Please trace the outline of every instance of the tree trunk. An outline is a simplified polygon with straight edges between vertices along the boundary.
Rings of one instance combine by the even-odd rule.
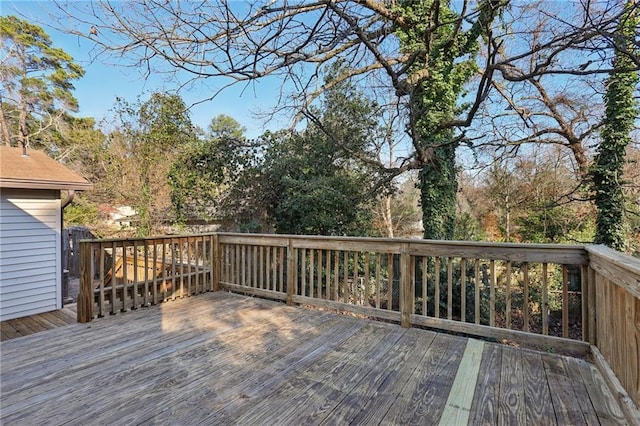
[[[6,145],[7,146],[11,146],[11,140],[10,136],[6,119],[2,105],[0,105],[0,123],[2,140],[2,144]],[[0,102],[1,104],[1,99]]]

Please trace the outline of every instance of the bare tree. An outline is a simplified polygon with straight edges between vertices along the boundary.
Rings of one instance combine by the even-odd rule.
[[[548,106],[558,105],[558,97],[549,94],[545,85],[547,77],[602,75],[613,71],[610,61],[616,51],[624,50],[632,59],[634,69],[640,68],[640,62],[616,32],[617,21],[625,14],[624,5],[612,0],[573,3],[543,2],[535,4],[512,4],[507,0],[465,1],[451,5],[444,1],[311,0],[295,2],[275,1],[253,3],[218,1],[184,2],[160,0],[134,0],[129,2],[58,3],[58,27],[94,42],[93,56],[127,61],[143,70],[146,75],[164,73],[169,78],[180,76],[185,84],[196,79],[222,79],[226,85],[248,84],[259,79],[271,77],[281,80],[282,90],[277,106],[303,112],[325,90],[347,79],[366,87],[373,98],[386,99],[390,91],[398,98],[391,103],[401,105],[410,143],[409,154],[394,161],[393,173],[397,174],[431,165],[428,174],[451,164],[437,164],[439,146],[471,142],[466,129],[476,124],[475,117],[487,98],[503,82],[528,82]],[[452,79],[457,67],[477,64],[476,79],[458,82],[460,87],[446,96],[429,92],[429,88],[440,75]],[[567,130],[564,110],[549,118],[555,120],[579,162],[582,155],[574,128]],[[433,109],[429,105],[415,100],[425,96],[441,96],[435,102],[446,103],[445,113],[427,126],[419,121]],[[338,60],[347,61],[344,72],[325,82],[323,76],[326,66]],[[433,134],[447,135],[433,141]],[[206,96],[212,100],[219,90]]]

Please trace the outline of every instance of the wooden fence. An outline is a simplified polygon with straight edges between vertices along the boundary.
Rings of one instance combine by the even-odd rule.
[[[640,376],[638,370],[640,347],[640,261],[601,247],[382,239],[364,238],[214,233],[190,236],[157,237],[149,239],[88,241],[82,242],[82,272],[78,316],[80,322],[90,321],[94,317],[212,290],[223,289],[274,299],[349,312],[370,317],[400,322],[405,327],[417,325],[490,338],[535,344],[543,348],[593,354],[602,370],[612,366],[611,385],[624,388],[636,405],[640,402]]]
[[[79,251],[80,241],[95,238],[88,228],[79,226],[71,226],[71,227],[63,229],[62,236],[62,268],[67,271],[71,277],[80,277],[80,249]]]

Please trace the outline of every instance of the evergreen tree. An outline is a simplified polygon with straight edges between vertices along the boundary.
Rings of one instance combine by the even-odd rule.
[[[0,65],[0,80],[2,84],[2,91],[0,95],[0,122],[2,143],[9,146],[19,144],[26,150],[31,138],[52,127],[65,112],[77,111],[78,105],[72,92],[74,88],[72,81],[85,75],[82,67],[74,62],[72,57],[62,49],[53,47],[50,37],[42,28],[13,16],[0,16],[0,49],[3,59]]]

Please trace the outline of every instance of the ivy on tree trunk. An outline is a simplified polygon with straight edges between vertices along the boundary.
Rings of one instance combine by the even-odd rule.
[[[613,65],[614,71],[608,79],[605,100],[606,109],[600,144],[597,149],[597,153],[591,173],[597,211],[595,242],[619,250],[624,250],[624,215],[623,168],[625,161],[625,150],[631,140],[630,133],[632,131],[637,114],[637,107],[634,97],[634,91],[639,82],[638,72],[624,72],[624,70],[633,69],[634,64],[628,53],[634,48],[633,41],[638,23],[637,9],[633,6],[633,0],[628,0],[626,6],[628,12],[622,15],[618,27],[618,46]]]

